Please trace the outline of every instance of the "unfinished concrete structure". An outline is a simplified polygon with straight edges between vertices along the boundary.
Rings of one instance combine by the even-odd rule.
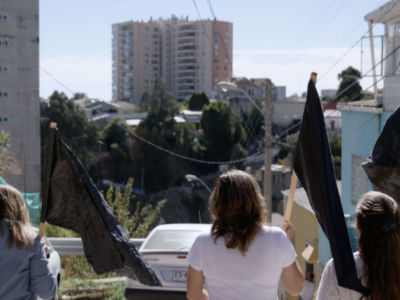
[[[40,122],[39,79],[39,47],[38,0],[0,0],[0,123],[0,129],[9,134],[12,147],[20,163],[23,175],[5,174],[7,181],[23,192],[39,192],[40,188]]]

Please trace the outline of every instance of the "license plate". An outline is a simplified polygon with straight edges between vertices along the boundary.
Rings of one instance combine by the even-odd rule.
[[[178,270],[174,271],[173,272],[173,281],[185,282],[186,281],[187,271],[182,271],[184,270],[176,271]]]

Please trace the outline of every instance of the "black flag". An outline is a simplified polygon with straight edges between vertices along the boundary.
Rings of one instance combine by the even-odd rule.
[[[398,108],[389,118],[376,142],[371,155],[366,162],[362,165],[372,183],[374,189],[387,194],[394,198],[398,202],[400,203],[400,108]]]
[[[134,278],[147,285],[160,285],[159,281],[149,265],[144,262],[134,246],[129,240],[123,228],[118,222],[81,163],[68,146],[64,143],[56,129],[50,129],[45,178],[42,187],[42,203],[41,222],[47,221],[52,224],[73,230],[81,235],[85,256],[97,274],[113,271],[128,277]]]
[[[350,243],[340,198],[337,187],[330,149],[326,132],[322,108],[321,103],[314,83],[311,79],[308,84],[307,95],[294,162],[294,169],[307,194],[308,198],[320,225],[329,241],[339,285],[359,292],[365,294],[366,292],[357,276],[354,259]]]

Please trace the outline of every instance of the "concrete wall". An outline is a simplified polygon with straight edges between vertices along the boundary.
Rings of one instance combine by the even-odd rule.
[[[3,69],[0,73],[0,90],[1,94],[0,101],[0,116],[2,120],[0,128],[10,135],[12,146],[23,170],[23,175],[6,174],[7,181],[22,191],[31,192],[39,192],[40,188],[40,123],[39,80],[39,57],[38,0],[0,0],[0,13],[8,18],[0,20],[0,39],[2,43],[0,50],[0,65]],[[8,71],[3,71],[5,66]]]
[[[293,120],[300,120],[302,116],[304,110],[305,102],[288,102],[290,101],[281,102],[277,101],[272,103],[272,122],[278,125],[283,126],[287,126],[291,124]]]

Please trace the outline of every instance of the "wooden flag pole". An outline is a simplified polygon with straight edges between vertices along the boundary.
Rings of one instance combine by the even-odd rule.
[[[292,212],[294,198],[297,182],[297,176],[294,170],[293,170],[291,178],[290,188],[288,198],[287,200],[285,213],[284,217],[284,221],[286,222],[290,222],[290,220]]]
[[[45,220],[44,220],[40,222],[39,227],[39,231],[38,235],[39,237],[43,237],[45,233]],[[57,123],[53,122],[51,122],[50,125],[50,129],[56,129],[57,127]],[[42,204],[42,208],[43,210],[43,206]],[[43,195],[42,196],[43,198]]]

